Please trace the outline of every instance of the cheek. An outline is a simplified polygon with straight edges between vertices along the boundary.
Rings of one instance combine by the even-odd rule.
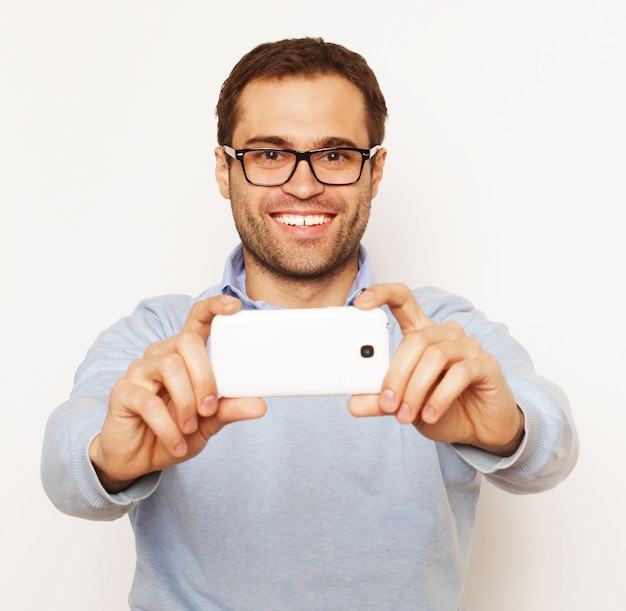
[[[243,186],[236,178],[231,175],[231,180],[229,184],[230,203],[233,216],[236,222],[244,221],[249,224],[254,221],[258,207],[244,182]]]
[[[239,206],[246,202],[246,196],[241,185],[237,181],[231,174],[226,184],[226,187],[230,196],[231,204],[233,207],[239,205]]]

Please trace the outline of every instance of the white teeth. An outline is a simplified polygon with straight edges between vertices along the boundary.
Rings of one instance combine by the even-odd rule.
[[[274,216],[276,220],[281,223],[292,226],[310,226],[321,225],[329,222],[332,217],[323,215],[305,215],[307,216],[288,214]]]

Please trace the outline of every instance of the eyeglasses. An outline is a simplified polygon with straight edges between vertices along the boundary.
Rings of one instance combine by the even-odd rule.
[[[237,150],[225,144],[223,149],[228,156],[241,162],[245,178],[251,184],[258,186],[279,186],[288,182],[295,172],[299,162],[305,160],[317,181],[324,185],[343,186],[357,183],[360,179],[365,162],[374,157],[380,148],[380,144],[368,149],[363,149],[347,147],[325,148],[303,152],[278,148],[250,148]]]

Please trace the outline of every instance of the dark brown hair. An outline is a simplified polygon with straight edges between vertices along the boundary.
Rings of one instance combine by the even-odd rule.
[[[361,55],[335,43],[329,43],[320,38],[305,37],[260,44],[242,57],[234,67],[222,86],[216,109],[216,114],[218,121],[218,145],[230,144],[237,117],[237,106],[242,90],[251,80],[279,78],[286,76],[299,76],[312,77],[325,74],[336,74],[344,77],[357,87],[364,96],[367,115],[367,123],[370,146],[381,144],[384,138],[387,113],[386,103],[375,75],[365,60]]]

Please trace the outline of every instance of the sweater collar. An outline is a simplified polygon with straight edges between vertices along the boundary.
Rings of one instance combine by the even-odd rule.
[[[235,296],[241,300],[245,307],[256,309],[280,309],[280,306],[275,306],[262,300],[254,301],[249,298],[246,292],[246,273],[244,262],[242,245],[238,244],[229,255],[226,262],[221,287],[222,293]],[[352,305],[355,298],[369,286],[376,283],[376,279],[370,257],[365,248],[360,244],[358,256],[358,272],[350,291],[345,305]]]

